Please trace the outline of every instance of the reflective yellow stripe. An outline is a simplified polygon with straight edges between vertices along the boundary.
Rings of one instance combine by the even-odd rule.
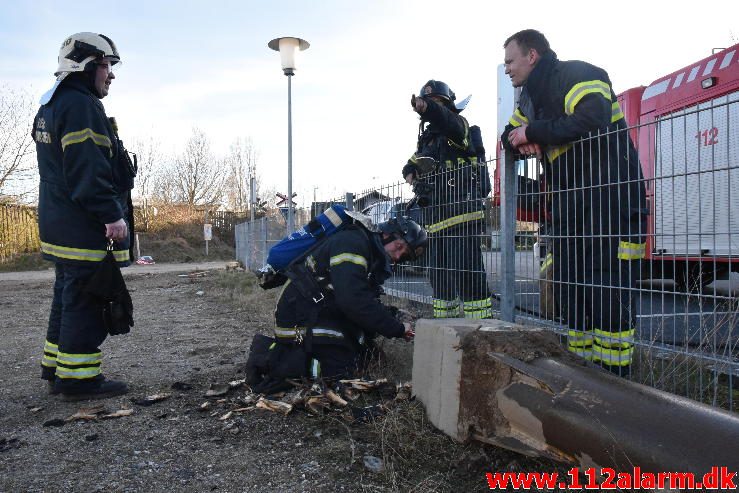
[[[341,331],[337,330],[322,328],[313,328],[312,332],[314,336],[320,336],[336,338],[344,338],[344,334]]]
[[[278,327],[274,329],[275,336],[280,339],[294,339],[297,333],[298,335],[305,336],[306,332],[306,328],[302,327],[290,328],[282,328]],[[344,334],[340,330],[318,327],[314,327],[312,330],[312,335],[317,336],[336,338],[344,338]]]
[[[632,243],[624,241],[620,241],[617,254],[617,258],[621,260],[630,260],[641,259],[645,258],[646,247],[646,243]]]
[[[612,104],[612,112],[611,123],[614,123],[623,118],[624,118],[624,115],[622,111],[618,102],[619,101],[617,101]]]
[[[101,374],[100,367],[91,367],[74,369],[66,368],[59,366],[56,370],[56,376],[63,379],[67,378],[76,379],[82,379],[91,378]]]
[[[546,153],[549,161],[552,162],[571,148],[572,148],[572,144],[567,144],[553,148],[550,148]]]
[[[459,312],[459,302],[455,300],[433,299],[433,314],[434,318],[450,318],[458,316]]]
[[[292,339],[296,337],[296,334],[305,335],[305,328],[274,328],[275,337],[283,339],[287,338]]]
[[[57,366],[55,357],[51,357],[45,354],[42,358],[41,364],[46,367],[53,368]]]
[[[540,273],[544,273],[549,267],[553,265],[553,258],[552,253],[548,253],[545,258],[545,259],[540,268]]]
[[[492,309],[490,308],[483,309],[469,310],[465,307],[464,314],[464,318],[469,319],[477,319],[492,318]]]
[[[516,108],[513,114],[509,120],[510,124],[515,127],[519,127],[524,124],[528,124],[529,120],[521,113],[519,108]]]
[[[281,288],[278,297],[277,295],[277,300],[275,304],[275,308],[273,312],[276,312],[280,301],[288,286],[290,285],[291,281],[289,278]]]
[[[333,267],[342,263],[347,262],[362,266],[366,269],[367,267],[367,260],[360,255],[353,254],[347,253],[343,253],[330,258],[330,266]]]
[[[578,348],[568,347],[568,351],[569,351],[579,356],[580,356],[590,362],[593,358],[592,350],[589,348]]]
[[[600,94],[609,101],[612,101],[610,86],[606,83],[599,80],[594,80],[590,81],[585,81],[574,85],[566,95],[564,101],[564,105],[565,113],[569,115],[573,114],[575,107],[583,97],[589,94]]]
[[[104,259],[106,255],[106,250],[96,250],[75,248],[51,244],[45,242],[41,242],[41,252],[57,257],[67,259],[89,261],[100,261]],[[129,250],[113,250],[114,259],[119,262],[124,262],[129,260]]]
[[[55,368],[57,365],[58,345],[45,340],[42,359],[41,364],[46,367]]]
[[[568,347],[586,347],[591,345],[593,340],[593,336],[591,332],[587,331],[582,331],[568,330]]]
[[[608,348],[628,348],[633,346],[635,333],[635,328],[620,332],[610,332],[598,329],[594,330],[595,341],[601,346]]]
[[[76,354],[63,353],[59,352],[57,356],[57,363],[65,365],[78,365],[87,364],[89,365],[101,363],[102,353]]]
[[[468,123],[463,118],[464,126],[464,133],[461,145],[456,143],[451,139],[447,139],[448,144],[451,146],[461,150],[466,150],[469,145],[468,134],[469,136],[469,130]]]
[[[627,349],[609,349],[603,348],[597,345],[594,345],[592,353],[592,357],[593,361],[599,361],[614,366],[624,366],[629,365],[632,361],[634,349],[633,346]]]
[[[481,309],[488,308],[492,306],[491,298],[486,298],[478,300],[468,301],[463,302],[464,310]]]
[[[433,302],[433,307],[435,308],[444,309],[457,308],[459,305],[457,301],[452,300],[452,301],[440,299],[434,299]]]
[[[462,223],[476,220],[483,219],[484,215],[483,211],[478,211],[476,212],[468,213],[456,216],[437,223],[431,225],[426,228],[428,233],[434,233],[442,230]]]
[[[89,139],[91,139],[95,144],[112,149],[112,144],[110,138],[104,135],[95,132],[89,128],[86,128],[82,130],[68,133],[63,136],[61,140],[62,150],[64,151],[67,146],[73,144],[81,143]]]
[[[52,343],[47,340],[45,342],[43,351],[47,353],[49,353],[55,355],[58,353],[58,345]]]

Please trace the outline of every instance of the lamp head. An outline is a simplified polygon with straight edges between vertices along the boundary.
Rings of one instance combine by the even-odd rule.
[[[306,41],[302,39],[294,37],[280,37],[272,40],[268,43],[268,47],[273,50],[280,52],[282,68],[285,75],[293,75],[296,68],[295,58],[298,51],[303,51],[309,48],[310,44]]]

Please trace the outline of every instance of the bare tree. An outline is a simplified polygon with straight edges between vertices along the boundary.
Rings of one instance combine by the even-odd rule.
[[[226,169],[223,163],[216,160],[211,152],[209,139],[202,130],[194,128],[192,135],[186,144],[183,153],[175,158],[171,166],[165,168],[163,178],[171,182],[176,200],[190,205],[203,204],[213,205],[219,203],[223,195],[225,180],[227,176]]]
[[[225,194],[225,198],[230,208],[234,210],[244,211],[249,207],[250,199],[250,181],[251,177],[255,177],[256,192],[258,196],[260,185],[260,181],[257,175],[257,163],[259,155],[253,144],[252,138],[237,138],[231,146],[229,155],[226,159],[229,174],[226,181]]]
[[[150,188],[152,199],[167,204],[175,203],[179,201],[176,183],[174,179],[176,172],[174,162],[174,158],[170,156],[165,156],[162,160],[160,165],[153,171],[152,182]]]
[[[35,160],[31,157],[36,153],[31,136],[32,123],[34,112],[34,104],[29,94],[24,91],[17,91],[5,86],[0,86],[0,196],[5,194],[21,197],[29,193],[32,187],[31,181],[35,176]]]
[[[135,139],[127,149],[136,155],[138,167],[137,175],[135,181],[135,190],[138,196],[145,199],[151,198],[155,195],[157,175],[165,162],[165,158],[160,149],[160,143],[151,134],[147,140]]]

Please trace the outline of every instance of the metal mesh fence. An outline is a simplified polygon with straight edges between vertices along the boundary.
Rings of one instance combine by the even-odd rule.
[[[736,412],[739,393],[739,340],[737,316],[739,213],[730,194],[739,184],[736,128],[739,123],[739,102],[736,94],[663,116],[647,124],[575,142],[551,164],[538,159],[514,160],[508,157],[502,168],[509,168],[508,187],[515,185],[517,195],[503,211],[511,217],[536,219],[535,249],[524,248],[521,229],[515,228],[516,250],[512,256],[514,279],[506,278],[514,302],[510,316],[525,322],[546,326],[560,333],[564,345],[601,365],[632,362],[615,370],[635,381]],[[630,152],[627,132],[637,146]]]
[[[237,260],[241,262],[247,270],[256,271],[265,265],[270,248],[286,236],[286,218],[281,216],[268,216],[234,225],[235,252]],[[295,210],[295,227],[300,227],[310,219],[309,211],[301,210]]]
[[[523,159],[509,155],[482,165],[448,166],[423,175],[421,188],[398,182],[314,204],[313,216],[334,203],[344,203],[380,222],[398,215],[410,216],[429,230],[431,241],[426,255],[412,263],[396,266],[395,275],[384,284],[386,294],[414,304],[425,317],[497,317],[545,327],[561,335],[562,344],[594,363],[635,381],[736,412],[739,395],[739,301],[739,209],[731,191],[739,190],[739,97],[735,94],[665,116],[642,126],[594,136],[562,147],[559,156]],[[238,227],[253,245],[238,255],[248,268],[261,268],[269,245],[284,236],[284,228],[271,228],[263,221]]]

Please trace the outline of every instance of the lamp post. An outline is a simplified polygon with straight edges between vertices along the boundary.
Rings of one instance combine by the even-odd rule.
[[[268,44],[268,47],[280,53],[283,72],[288,78],[288,192],[287,194],[288,200],[287,235],[291,234],[294,230],[294,217],[292,201],[292,129],[291,106],[291,78],[296,70],[295,63],[295,56],[298,51],[304,51],[310,46],[308,42],[302,39],[294,37],[282,37],[271,40]]]

